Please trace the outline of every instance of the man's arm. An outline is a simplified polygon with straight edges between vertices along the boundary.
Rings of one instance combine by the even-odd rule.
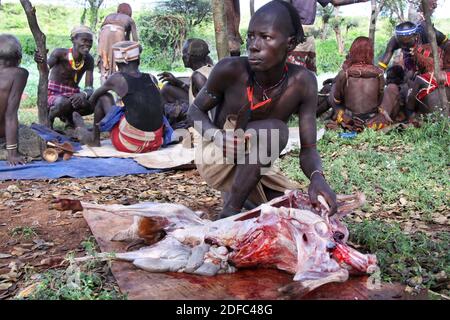
[[[132,18],[130,23],[131,27],[131,33],[133,41],[137,42],[139,41],[138,36],[136,25],[133,19]]]
[[[49,67],[50,70],[54,65],[58,63],[59,57],[65,53],[65,49],[54,49],[47,60],[47,64]],[[43,63],[44,61],[44,57],[37,51],[35,51],[34,58],[35,62],[39,63]]]
[[[317,95],[317,81],[313,73],[307,72],[302,78],[302,101],[300,105],[298,114],[299,118],[299,130],[301,146],[300,157],[300,165],[303,172],[310,180],[310,185],[308,191],[311,203],[316,206],[319,205],[318,198],[318,194],[322,195],[330,206],[330,214],[334,214],[337,210],[336,196],[325,180],[323,172],[321,160],[316,148],[317,134],[316,119]]]
[[[220,61],[213,69],[206,83],[198,93],[193,103],[189,108],[188,113],[192,121],[201,121],[202,124],[201,133],[206,139],[213,140],[215,134],[219,129],[210,119],[207,112],[217,106],[222,101],[227,84],[230,80],[230,68],[233,69],[233,63],[230,58],[225,58]]]
[[[26,69],[19,68],[17,74],[14,78],[8,99],[8,102],[5,115],[5,129],[6,141],[8,156],[8,161],[10,165],[14,165],[25,162],[18,152],[18,136],[17,138],[19,122],[18,121],[18,111],[22,94],[26,85],[29,73]]]
[[[93,106],[97,104],[98,99],[109,91],[115,91],[119,97],[125,96],[128,90],[127,83],[123,76],[119,73],[114,73],[105,81],[103,85],[96,89],[90,97],[89,101]]]
[[[389,63],[395,51],[396,50],[400,48],[397,41],[395,37],[391,37],[390,41],[389,41],[385,51],[381,58],[379,60],[378,65],[384,70],[386,70]]]
[[[344,91],[346,82],[346,76],[345,71],[341,70],[336,77],[333,86],[332,95],[332,106],[335,111],[334,113],[335,117],[334,119],[339,124],[349,119],[344,119],[345,115],[345,99],[344,101],[345,93]]]
[[[191,77],[192,85],[192,92],[194,96],[195,97],[202,88],[203,88],[207,81],[207,78],[199,72],[195,71]]]

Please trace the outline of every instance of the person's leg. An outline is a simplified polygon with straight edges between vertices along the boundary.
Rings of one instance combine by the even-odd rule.
[[[167,83],[162,87],[161,91],[161,95],[164,101],[164,103],[174,103],[178,100],[179,101],[189,101],[189,97],[187,92],[180,88]]]
[[[280,152],[284,149],[288,141],[289,135],[289,131],[286,124],[279,120],[273,119],[250,122],[246,128],[256,130],[257,135],[256,144],[252,145],[249,154],[245,156],[245,164],[237,164],[231,189],[225,202],[224,207],[218,218],[223,218],[240,212],[245,202],[250,194],[256,187],[262,176],[262,169],[269,168],[278,157]],[[278,193],[268,193],[269,199],[281,195]],[[257,163],[248,163],[251,161]]]
[[[77,112],[72,112],[73,120],[75,124],[77,138],[83,143],[92,146],[100,146],[100,134],[99,123],[112,108],[114,104],[113,97],[109,94],[105,94],[99,98],[94,111],[94,123],[92,132],[88,130],[85,124],[81,114]]]
[[[70,101],[67,97],[61,96],[60,96],[55,99],[55,103],[49,110],[48,118],[49,120],[50,128],[53,129],[53,126],[55,118],[58,117],[67,119],[67,118],[71,119],[71,115],[73,111],[73,109],[72,105]]]

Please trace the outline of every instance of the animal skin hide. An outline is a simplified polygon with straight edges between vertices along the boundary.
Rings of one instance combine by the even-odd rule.
[[[346,281],[350,273],[373,273],[376,269],[376,257],[369,254],[365,255],[347,245],[348,233],[347,227],[340,221],[342,217],[363,204],[365,200],[362,194],[351,196],[338,196],[339,207],[337,214],[329,217],[327,204],[322,200],[320,208],[314,209],[310,203],[308,195],[297,191],[290,191],[285,195],[275,199],[252,210],[224,219],[213,221],[200,218],[199,214],[182,205],[162,203],[142,203],[128,206],[118,205],[99,205],[87,203],[81,203],[85,210],[94,209],[124,216],[134,216],[134,223],[128,228],[115,235],[112,240],[119,241],[131,241],[140,239],[153,244],[136,251],[115,254],[115,258],[132,262],[136,267],[152,272],[185,272],[209,276],[222,273],[231,273],[240,268],[265,267],[283,270],[294,275],[295,286],[289,286],[280,290],[287,291],[294,289],[305,293],[329,282]]]

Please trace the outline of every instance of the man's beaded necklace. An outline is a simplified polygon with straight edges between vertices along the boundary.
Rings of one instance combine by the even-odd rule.
[[[74,79],[75,83],[77,83],[78,77],[78,71],[82,69],[84,65],[84,59],[77,63],[74,59],[73,56],[73,50],[71,47],[68,52],[68,57],[69,63],[72,69],[76,71],[75,74]]]

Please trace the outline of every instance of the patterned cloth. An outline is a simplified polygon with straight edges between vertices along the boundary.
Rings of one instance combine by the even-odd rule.
[[[416,98],[421,101],[429,94],[434,91],[438,88],[438,85],[436,79],[433,75],[432,73],[426,73],[418,76],[416,76],[429,84],[426,88],[423,88],[417,93]],[[446,72],[446,78],[445,87],[450,87],[450,72]]]
[[[294,50],[288,54],[287,62],[306,67],[309,70],[315,73],[317,72],[316,63],[316,57],[315,40],[313,36],[308,36],[304,42],[299,44]]]
[[[80,92],[80,90],[77,86],[76,88],[57,83],[53,81],[49,81],[48,86],[48,106],[49,108],[53,106],[54,106],[56,98],[60,96],[63,96],[68,98]]]
[[[131,153],[144,153],[157,150],[163,143],[163,126],[153,132],[146,132],[138,129],[130,125],[126,120],[124,115],[114,127],[111,132],[110,136],[113,146],[119,151]]]

